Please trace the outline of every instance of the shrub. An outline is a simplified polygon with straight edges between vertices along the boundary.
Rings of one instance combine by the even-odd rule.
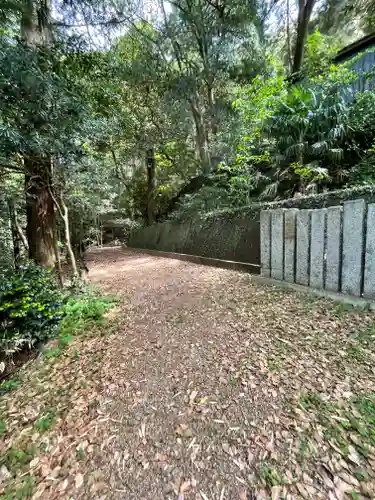
[[[104,315],[113,305],[113,299],[111,298],[97,296],[89,294],[86,294],[81,296],[71,297],[68,301],[64,309],[64,317],[61,324],[61,334],[70,335],[78,333],[84,330],[91,323],[99,324],[103,322]]]
[[[63,309],[65,298],[58,286],[51,272],[41,268],[33,263],[29,263],[15,270],[8,271],[2,280],[0,286],[0,351],[10,354],[26,346],[30,348],[35,344],[45,341],[55,336],[58,330],[59,324],[63,316]]]

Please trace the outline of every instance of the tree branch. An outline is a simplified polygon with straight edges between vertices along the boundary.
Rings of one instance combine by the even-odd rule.
[[[0,168],[3,168],[9,170],[14,171],[18,173],[24,173],[24,169],[21,167],[14,164],[0,163]]]

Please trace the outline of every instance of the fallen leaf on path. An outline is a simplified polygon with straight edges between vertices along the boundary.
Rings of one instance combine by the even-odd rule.
[[[84,478],[82,474],[80,473],[78,473],[75,478],[75,487],[78,489],[82,486],[84,482]]]
[[[176,434],[184,438],[189,438],[193,436],[193,433],[189,426],[186,424],[181,424],[177,426],[175,430]]]
[[[180,487],[180,493],[184,493],[190,489],[191,485],[191,481],[189,480],[182,482],[182,483]]]
[[[239,500],[248,500],[247,490],[243,489],[241,489],[239,493]]]
[[[189,397],[189,404],[192,405],[194,404],[196,396],[198,395],[198,392],[194,390],[195,391],[192,391]]]

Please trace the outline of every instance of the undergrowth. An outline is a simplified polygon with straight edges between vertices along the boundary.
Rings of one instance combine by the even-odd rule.
[[[59,356],[65,348],[74,340],[75,336],[83,334],[96,334],[100,333],[100,327],[105,324],[105,315],[116,303],[114,298],[100,295],[95,289],[87,288],[84,293],[69,298],[64,309],[64,315],[60,325],[59,333],[56,344],[44,352],[44,356],[49,359]],[[78,357],[77,351],[75,351],[74,358]]]
[[[86,288],[82,293],[71,295],[65,303],[57,337],[49,343],[43,353],[42,363],[46,369],[50,369],[50,364],[55,362],[61,356],[72,356],[74,362],[80,358],[76,347],[72,353],[65,348],[78,336],[102,334],[106,314],[115,303],[113,298],[101,296],[96,289]],[[35,491],[35,478],[28,473],[33,460],[37,455],[37,446],[33,443],[28,445],[24,440],[16,444],[14,442],[0,458],[0,465],[9,477],[7,486],[2,490],[0,488],[0,496],[6,500],[31,498]],[[59,387],[55,390],[57,399],[51,398],[47,391],[43,399],[45,406],[40,411],[33,425],[33,432],[37,435],[42,435],[53,429],[61,417],[62,411],[59,402],[65,393],[71,390],[69,386]],[[15,378],[4,381],[0,386],[0,394],[16,389],[23,383],[22,371]],[[5,438],[11,431],[6,420],[0,417],[0,438]],[[77,448],[77,459],[83,460],[85,455],[83,449]],[[39,447],[39,451],[43,453],[48,448],[46,443],[43,448]]]
[[[98,334],[102,332],[101,326],[105,325],[105,314],[117,303],[113,297],[103,296],[95,288],[87,287],[82,291],[75,295],[68,296],[61,311],[61,317],[54,341],[42,349],[43,355],[46,360],[52,360],[61,355],[63,351],[74,339],[77,335]],[[0,384],[0,394],[11,391],[19,387],[21,381],[18,376],[17,378],[5,380]],[[78,353],[75,349],[74,359],[78,359]]]
[[[306,411],[315,413],[319,423],[323,428],[325,440],[333,443],[341,452],[343,456],[347,456],[349,452],[349,446],[353,446],[364,459],[368,458],[369,450],[375,448],[375,393],[365,393],[357,395],[350,400],[344,403],[328,403],[317,393],[311,392],[303,395],[300,401],[300,406]]]
[[[96,295],[95,291],[89,290],[89,291],[81,295],[69,298],[64,310],[64,316],[61,323],[60,332],[60,339],[62,336],[75,335],[82,332],[91,324],[102,325],[104,322],[105,313],[115,304],[115,300],[111,297]]]

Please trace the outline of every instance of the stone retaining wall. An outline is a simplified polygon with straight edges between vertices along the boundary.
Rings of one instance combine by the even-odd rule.
[[[261,230],[261,274],[264,276],[321,289],[358,296],[375,298],[375,203],[368,203],[363,199],[344,202],[342,206],[331,206],[327,208],[301,210],[297,209],[279,209],[262,211],[260,216]]]
[[[129,242],[129,246],[135,248],[165,251],[231,261],[249,263],[254,265],[254,272],[260,272],[260,226],[259,217],[252,218],[239,214],[226,217],[222,215],[217,217],[179,222],[170,221],[143,228],[132,233]]]

